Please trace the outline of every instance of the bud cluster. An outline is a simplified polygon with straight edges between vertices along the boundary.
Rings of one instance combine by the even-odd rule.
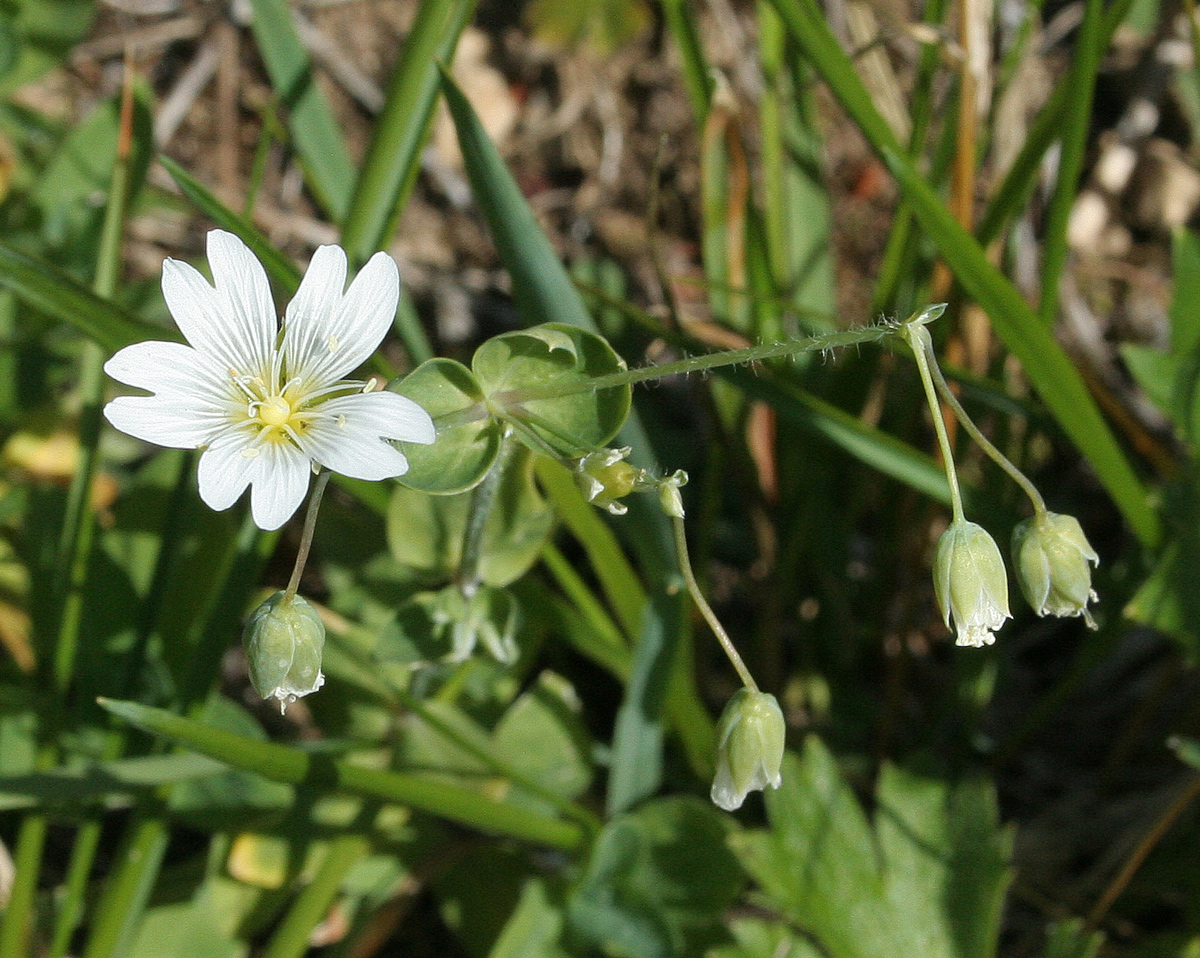
[[[649,471],[634,466],[627,461],[631,451],[631,446],[605,449],[568,462],[576,484],[586,500],[614,515],[624,515],[629,509],[622,499],[636,491],[652,491],[657,493],[662,507],[668,516],[682,519],[684,511],[679,489],[688,481],[687,473],[680,469],[668,477],[656,478]]]
[[[948,387],[940,370],[926,324],[941,315],[942,307],[932,307],[897,327],[913,351],[937,430],[951,492],[954,519],[938,543],[934,564],[934,589],[947,627],[953,626],[958,645],[977,647],[994,643],[994,633],[1009,616],[1007,574],[998,546],[982,527],[965,519],[951,447],[942,418],[938,397],[952,408],[963,428],[996,463],[1027,493],[1034,507],[1034,516],[1018,525],[1013,533],[1012,546],[1018,583],[1024,596],[1039,615],[1082,616],[1090,628],[1096,628],[1087,605],[1098,598],[1091,586],[1091,572],[1100,560],[1074,517],[1049,512],[1037,488],[979,430]]]

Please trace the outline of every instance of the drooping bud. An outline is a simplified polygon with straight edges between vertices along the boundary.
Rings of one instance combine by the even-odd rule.
[[[574,478],[578,487],[588,501],[614,515],[623,515],[629,510],[620,500],[635,490],[643,476],[643,472],[626,461],[632,447],[623,447],[590,454],[575,461]]]
[[[658,490],[661,506],[667,516],[682,519],[685,514],[680,488],[688,482],[688,474],[682,470],[677,470],[672,475],[658,481]]]
[[[993,538],[978,524],[964,520],[955,520],[939,539],[934,564],[934,583],[936,595],[947,629],[953,624],[957,645],[977,647],[993,644],[995,632],[1009,616],[1007,575],[1001,554]]]
[[[325,683],[321,665],[326,630],[315,609],[300,596],[289,597],[281,590],[271,596],[254,611],[246,625],[243,636],[250,680],[256,690],[264,699],[275,697],[280,703],[281,713],[292,702],[319,689]]]
[[[1078,521],[1072,516],[1048,512],[1023,521],[1014,529],[1012,543],[1017,579],[1023,594],[1039,616],[1083,616],[1089,628],[1097,628],[1087,607],[1097,596],[1091,587],[1092,566],[1098,565],[1100,559],[1088,542]]]
[[[743,687],[731,698],[721,716],[717,729],[717,766],[711,790],[711,800],[724,811],[732,811],[740,807],[749,791],[780,787],[781,781],[780,769],[785,745],[785,722],[780,708],[774,696]]]

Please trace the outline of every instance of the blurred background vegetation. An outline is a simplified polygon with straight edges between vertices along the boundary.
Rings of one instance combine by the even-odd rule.
[[[854,958],[1200,957],[1200,680],[1200,501],[1194,460],[1200,428],[1200,179],[1200,50],[1193,0],[927,0],[527,0],[4,0],[0,23],[0,956],[266,956]],[[704,588],[763,688],[779,696],[789,728],[783,786],[728,815],[710,805],[714,719],[739,683],[681,589],[667,526],[653,501],[613,518],[587,504],[559,465],[522,451],[509,462],[479,564],[488,601],[448,614],[444,599],[461,562],[466,495],[335,480],[301,591],[323,612],[328,684],[281,716],[250,689],[238,638],[246,613],[288,579],[299,530],[260,534],[239,508],[214,515],[196,498],[193,453],[151,449],[99,426],[107,355],[170,326],[158,285],[164,255],[202,262],[204,232],[216,225],[240,233],[264,261],[282,305],[317,244],[340,242],[357,266],[379,248],[396,256],[406,285],[398,320],[370,370],[391,380],[436,355],[466,361],[490,338],[549,321],[601,333],[631,367],[903,318],[933,301],[951,304],[932,330],[961,402],[1060,512],[1077,516],[1100,557],[1096,632],[1077,619],[1039,619],[1017,599],[994,648],[956,650],[936,611],[929,566],[949,501],[912,357],[871,346],[643,386],[619,439],[646,468],[684,470],[692,558]],[[969,514],[1004,543],[1028,507],[1019,491],[956,430]],[[480,647],[455,662],[446,617]]]

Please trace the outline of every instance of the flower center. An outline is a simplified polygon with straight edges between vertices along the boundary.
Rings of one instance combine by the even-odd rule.
[[[291,417],[293,412],[292,405],[281,396],[275,396],[267,399],[257,406],[256,417],[260,423],[268,427],[279,427],[285,425]]]

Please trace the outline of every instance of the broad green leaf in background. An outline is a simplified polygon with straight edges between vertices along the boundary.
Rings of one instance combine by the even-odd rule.
[[[566,389],[576,388],[597,377],[626,370],[625,364],[601,335],[567,324],[551,323],[494,337],[483,344],[473,356],[472,369],[491,405],[501,411],[504,417],[525,427],[517,430],[516,436],[528,442],[531,431],[536,441],[529,444],[539,451],[549,447],[565,458],[585,455],[605,445],[618,432],[629,414],[632,390],[627,386],[576,392],[561,397],[526,401],[520,397],[524,389],[560,384]]]
[[[644,33],[652,20],[644,0],[595,0],[589,3],[563,3],[558,0],[531,0],[524,9],[524,18],[538,41],[552,46],[571,47],[586,45],[602,56],[611,54]]]
[[[693,798],[676,797],[653,801],[616,818],[603,829],[593,848],[583,876],[568,905],[568,922],[575,933],[603,954],[625,958],[669,958],[704,954],[706,948],[726,939],[721,913],[732,904],[745,879],[726,843],[733,822],[709,804]]]
[[[537,878],[531,878],[525,883],[517,904],[487,958],[567,958],[567,953],[558,945],[564,921],[561,908],[551,900],[545,882]]]
[[[409,470],[400,480],[404,486],[432,494],[450,494],[463,492],[480,483],[494,463],[500,448],[503,426],[486,411],[483,388],[470,370],[452,359],[436,358],[424,363],[408,375],[389,384],[389,389],[416,402],[430,414],[437,430],[437,441],[427,447],[405,442],[397,444],[409,459]]]
[[[519,446],[507,464],[485,525],[479,572],[485,584],[499,587],[512,583],[533,565],[551,529],[553,514],[533,482],[533,454]],[[444,581],[452,577],[459,567],[472,492],[437,497],[398,485],[393,492],[387,519],[388,541],[393,556],[397,562],[429,580]]]
[[[774,907],[831,958],[876,958],[880,955],[919,955],[923,958],[994,958],[1002,904],[1009,880],[1010,832],[999,827],[995,795],[988,783],[969,779],[956,785],[885,765],[875,794],[875,825],[871,826],[828,751],[811,735],[800,757],[786,756],[781,789],[765,793],[770,830],[740,834],[734,842],[742,861]]]
[[[577,849],[583,838],[580,828],[575,824],[547,817],[415,774],[384,771],[231,733],[166,711],[134,703],[104,699],[100,704],[108,711],[131,724],[184,745],[196,751],[277,782],[320,786],[326,792],[334,791],[409,806],[481,830],[569,850]]]
[[[90,0],[26,0],[12,5],[13,9],[5,24],[5,57],[10,60],[9,68],[0,83],[0,94],[7,96],[12,90],[39,77],[64,61],[71,49],[89,33],[95,14],[95,4]]]
[[[19,297],[55,319],[72,325],[108,350],[114,352],[122,347],[148,339],[182,340],[181,334],[172,327],[160,327],[140,320],[112,302],[100,298],[56,267],[0,242],[0,284],[16,293]]]

